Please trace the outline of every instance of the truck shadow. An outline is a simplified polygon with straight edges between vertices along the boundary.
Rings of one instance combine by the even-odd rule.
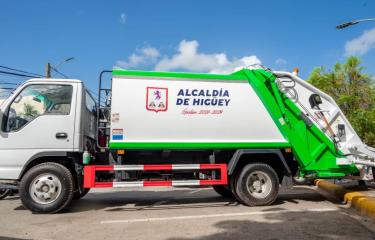
[[[0,202],[7,201],[13,201],[21,199],[20,198],[18,194],[14,194],[16,195],[9,196],[5,198],[0,200]]]
[[[26,240],[26,238],[17,238],[2,236],[0,236],[0,240]],[[30,239],[29,237],[28,240]]]
[[[118,192],[108,192],[104,193],[96,192],[90,193],[85,197],[78,201],[73,201],[69,208],[68,208],[61,213],[73,213],[104,209],[104,211],[110,212],[121,211],[153,211],[171,209],[185,209],[208,208],[216,208],[231,207],[241,205],[234,199],[221,197],[211,190],[207,190],[200,192],[192,193],[192,191],[187,190],[177,190],[175,191],[156,192],[154,191],[136,191],[132,192],[128,191]],[[309,192],[298,193],[281,193],[273,205],[276,207],[287,202],[294,204],[298,204],[298,200],[303,200],[313,202],[319,202],[326,201],[324,197],[314,191]]]
[[[244,220],[225,220],[208,227],[204,224],[204,229],[198,226],[194,234],[204,235],[200,237],[171,237],[167,240],[189,240],[196,239],[200,240],[243,239],[263,239],[267,240],[280,239],[292,239],[290,240],[301,239],[307,240],[314,239],[358,239],[375,239],[374,234],[371,230],[360,224],[353,218],[349,217],[341,211],[330,211],[312,212],[308,211],[300,212],[295,212],[273,213],[250,217],[248,217]]]

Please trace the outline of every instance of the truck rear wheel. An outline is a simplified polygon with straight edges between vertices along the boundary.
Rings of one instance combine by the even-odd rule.
[[[242,203],[242,201],[238,195],[237,196],[236,187],[236,182],[238,178],[239,174],[240,173],[235,173],[235,174],[231,176],[230,180],[230,184],[232,192],[233,195],[236,200],[240,203]]]
[[[35,213],[55,213],[66,207],[71,201],[73,197],[73,190],[74,186],[73,177],[70,171],[65,166],[55,163],[50,162],[37,165],[30,169],[23,177],[20,184],[20,197],[23,204],[26,208]]]
[[[236,195],[240,198],[240,202],[246,205],[251,206],[263,206],[272,204],[276,200],[278,193],[279,187],[279,183],[278,176],[272,167],[266,164],[260,163],[253,163],[245,166],[237,176],[235,184]]]
[[[222,196],[226,198],[234,198],[234,196],[232,192],[229,188],[228,186],[218,185],[214,185],[212,186],[215,192]]]

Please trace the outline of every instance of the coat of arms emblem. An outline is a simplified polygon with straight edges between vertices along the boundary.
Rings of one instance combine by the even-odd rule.
[[[146,100],[146,109],[149,111],[153,111],[157,112],[162,111],[167,111],[168,107],[168,88],[151,87],[147,87]]]

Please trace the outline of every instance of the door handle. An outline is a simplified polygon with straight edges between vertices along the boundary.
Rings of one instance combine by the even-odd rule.
[[[66,139],[68,136],[68,134],[63,132],[59,132],[61,133],[56,133],[55,137],[57,138],[55,139]]]

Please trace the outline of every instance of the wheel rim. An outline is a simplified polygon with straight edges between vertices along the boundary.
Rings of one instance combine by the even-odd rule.
[[[41,204],[49,204],[55,201],[60,195],[62,190],[61,189],[61,182],[57,176],[52,174],[42,174],[33,179],[33,180],[30,185],[29,190],[31,197],[36,203]]]
[[[248,177],[246,183],[247,189],[250,194],[254,197],[259,199],[263,199],[267,197],[270,193],[272,189],[272,185],[271,178],[266,173],[259,171],[253,171]]]

